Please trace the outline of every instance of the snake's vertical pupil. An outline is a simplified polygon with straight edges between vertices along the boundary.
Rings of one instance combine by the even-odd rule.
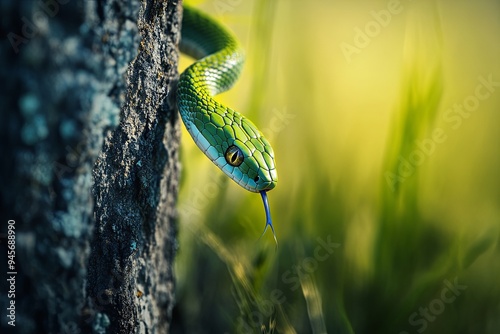
[[[229,147],[228,148],[225,153],[225,158],[228,163],[232,166],[236,167],[241,165],[243,161],[243,154],[241,150],[241,149],[234,145],[233,145]]]

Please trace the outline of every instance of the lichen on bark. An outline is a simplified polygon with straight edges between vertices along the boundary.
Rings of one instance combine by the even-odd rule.
[[[180,35],[180,5],[178,1],[144,0],[103,0],[95,1],[71,0],[19,1],[2,1],[0,57],[7,66],[0,67],[2,86],[0,93],[0,141],[2,155],[8,163],[0,165],[2,184],[0,203],[2,220],[16,219],[18,272],[16,284],[20,292],[16,297],[17,333],[41,332],[64,333],[103,332],[167,332],[174,300],[172,267],[176,244],[175,207],[179,173],[178,159],[179,133],[178,117],[174,110],[173,94],[177,80],[178,42]],[[6,332],[7,324],[2,318],[0,332]]]

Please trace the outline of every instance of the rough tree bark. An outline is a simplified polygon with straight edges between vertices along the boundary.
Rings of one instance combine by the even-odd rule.
[[[178,43],[180,36],[180,0],[51,0],[33,1],[1,0],[1,36],[0,145],[3,162],[0,166],[2,188],[0,193],[2,265],[6,263],[5,233],[8,220],[16,220],[16,333],[163,333],[168,331],[174,299],[173,261],[176,244],[175,206],[179,176],[178,153],[180,130],[172,98],[177,79]],[[10,301],[6,298],[7,285],[2,278],[0,308],[5,311]],[[0,332],[9,334],[13,329],[2,311]]]

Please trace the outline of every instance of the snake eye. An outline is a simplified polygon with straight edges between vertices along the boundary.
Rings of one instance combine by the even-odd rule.
[[[235,166],[236,167],[241,165],[243,161],[244,157],[242,152],[241,149],[236,146],[233,145],[229,147],[228,148],[225,153],[225,159],[231,166]]]

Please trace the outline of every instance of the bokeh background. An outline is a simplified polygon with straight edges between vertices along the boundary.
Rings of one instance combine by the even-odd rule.
[[[208,12],[235,32],[248,54],[242,77],[234,88],[217,99],[250,117],[267,135],[275,150],[279,175],[278,186],[268,194],[279,244],[277,251],[270,231],[258,241],[266,220],[260,196],[243,190],[225,177],[196,147],[184,129],[182,145],[182,182],[179,207],[179,250],[176,263],[177,295],[173,331],[177,333],[500,333],[500,172],[500,109],[500,2],[491,0],[471,1],[369,1],[210,0],[186,2]],[[181,70],[193,61],[182,58]]]

